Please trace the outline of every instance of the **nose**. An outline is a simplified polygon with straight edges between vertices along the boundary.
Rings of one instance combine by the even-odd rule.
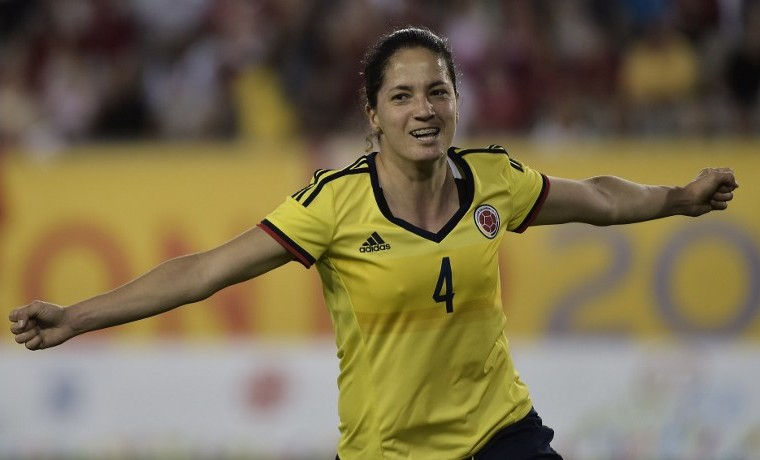
[[[428,120],[434,116],[435,114],[432,104],[428,98],[424,96],[419,96],[415,98],[416,101],[414,109],[415,109],[414,114],[415,118],[423,121]]]

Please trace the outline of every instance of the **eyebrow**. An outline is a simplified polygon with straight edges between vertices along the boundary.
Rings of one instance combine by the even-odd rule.
[[[412,86],[400,84],[389,89],[392,91],[395,90],[410,91],[413,89]],[[436,80],[427,86],[428,89],[431,88],[442,85],[446,86],[446,82],[442,80]]]

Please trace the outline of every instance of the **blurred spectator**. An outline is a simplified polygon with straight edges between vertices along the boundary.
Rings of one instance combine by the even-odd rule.
[[[710,39],[713,33],[719,27],[719,0],[677,0],[676,17],[676,21],[679,29],[691,42],[697,46],[701,46],[703,42]]]
[[[211,32],[216,38],[224,84],[229,86],[231,102],[230,126],[239,138],[271,141],[275,139],[290,138],[295,135],[295,121],[291,102],[286,98],[281,79],[273,67],[278,46],[278,28],[284,25],[276,19],[277,10],[270,4],[245,0],[219,0],[213,5],[210,21]]]
[[[732,105],[736,113],[736,125],[739,132],[743,135],[750,135],[759,131],[758,124],[758,95],[760,91],[760,5],[752,8],[748,11],[744,35],[742,41],[729,52],[726,64],[726,82],[731,99]]]
[[[93,137],[108,139],[126,139],[143,135],[146,131],[146,110],[145,101],[140,89],[140,75],[142,59],[138,38],[140,31],[129,6],[121,0],[99,0],[93,3],[93,11],[94,21],[88,37],[88,47],[97,62],[97,71],[106,83],[100,98],[98,115],[92,127]]]
[[[28,147],[29,151],[39,156],[46,156],[58,149],[60,145],[60,141],[50,120],[44,115],[40,98],[33,89],[28,76],[29,63],[31,59],[29,51],[20,41],[13,40],[0,46],[0,53],[4,58],[0,63],[0,152],[19,145]]]
[[[621,77],[621,90],[625,102],[624,109],[635,133],[661,135],[670,133],[685,134],[684,121],[700,77],[698,59],[694,49],[666,18],[663,17],[646,25],[640,38],[636,39],[624,52],[622,58]]]
[[[530,2],[502,2],[501,19],[504,23],[495,30],[481,61],[476,64],[470,63],[471,80],[475,82],[477,106],[474,123],[475,134],[500,133],[525,133],[530,129],[538,107],[541,93],[546,90],[545,81],[546,42],[541,34],[544,25],[538,12]],[[453,48],[454,54],[458,53],[457,49]]]
[[[617,87],[618,57],[598,15],[603,12],[596,9],[593,3],[576,0],[568,0],[557,5],[552,9],[551,60],[549,77],[533,127],[533,134],[536,138],[555,142],[578,138],[587,139],[600,136],[614,129],[614,104]]]
[[[177,140],[213,138],[228,132],[230,123],[230,103],[223,76],[222,58],[223,54],[214,36],[208,30],[212,2],[208,0],[135,0],[133,4],[138,23],[142,31],[143,51],[142,87],[148,109],[148,118],[155,135],[160,138]]]
[[[0,146],[21,145],[32,151],[52,151],[66,143],[108,139],[272,139],[301,136],[314,141],[337,134],[359,134],[367,130],[360,102],[360,61],[367,45],[388,29],[411,24],[427,26],[448,36],[461,68],[460,135],[527,134],[547,139],[650,135],[701,136],[758,133],[759,21],[754,0],[367,0],[0,0]]]

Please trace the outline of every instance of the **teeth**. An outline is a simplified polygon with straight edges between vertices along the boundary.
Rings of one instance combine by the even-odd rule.
[[[411,134],[416,137],[420,137],[437,134],[440,130],[437,128],[424,128],[426,129],[421,129],[412,131]]]

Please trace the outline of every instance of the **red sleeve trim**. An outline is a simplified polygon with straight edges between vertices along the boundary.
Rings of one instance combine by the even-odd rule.
[[[257,225],[260,228],[274,239],[296,258],[299,262],[307,268],[314,264],[315,260],[308,252],[296,243],[283,232],[268,220],[265,219]]]
[[[537,216],[545,201],[548,195],[551,185],[548,177],[541,173],[542,181],[542,189],[536,201],[524,220],[514,231],[516,233],[523,233],[530,226]]]

